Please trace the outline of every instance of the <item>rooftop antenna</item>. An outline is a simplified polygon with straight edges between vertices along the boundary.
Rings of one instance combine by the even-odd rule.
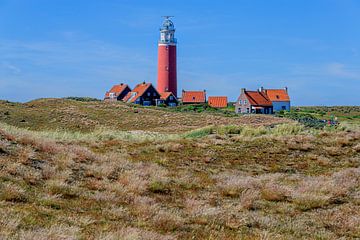
[[[173,16],[162,16],[163,18],[168,19],[175,17]]]

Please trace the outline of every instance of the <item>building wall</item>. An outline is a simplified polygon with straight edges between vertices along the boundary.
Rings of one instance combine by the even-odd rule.
[[[171,99],[171,95],[165,102],[166,105],[169,106],[177,106],[178,104],[178,102],[176,98],[174,96],[171,100],[170,97]]]
[[[276,112],[283,110],[288,111],[290,111],[290,102],[286,101],[272,101],[273,106],[273,110]]]
[[[176,45],[159,44],[158,49],[158,76],[157,89],[160,94],[167,91],[172,92],[177,98],[177,73],[176,50]]]
[[[146,106],[156,105],[156,99],[159,99],[160,97],[159,93],[157,92],[153,86],[150,86],[144,94],[140,97],[139,97],[135,103],[138,104],[140,104]]]
[[[120,101],[131,91],[129,87],[125,88],[123,92],[120,94],[119,95],[117,98],[118,101]]]
[[[237,102],[235,104],[235,112],[238,113],[250,113],[251,111],[251,106],[245,94],[246,93],[241,93],[237,100]]]

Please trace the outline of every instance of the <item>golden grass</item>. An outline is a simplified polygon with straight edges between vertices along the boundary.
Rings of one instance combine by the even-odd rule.
[[[319,239],[360,238],[360,170],[359,155],[360,133],[353,129],[310,130],[294,123],[269,126],[214,125],[184,133],[174,134],[101,130],[85,133],[66,131],[37,131],[23,129],[0,123],[0,238],[9,239],[118,239],[120,235],[124,239]]]

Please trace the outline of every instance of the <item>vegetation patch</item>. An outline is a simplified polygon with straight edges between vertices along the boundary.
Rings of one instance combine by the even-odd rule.
[[[43,99],[24,104],[0,102],[0,146],[4,153],[0,154],[0,239],[116,239],[120,237],[126,239],[311,239],[356,239],[360,237],[359,197],[360,175],[359,149],[360,141],[360,131],[356,124],[342,125],[336,127],[316,129],[285,118],[280,119],[272,116],[242,116],[226,117],[223,113],[203,112],[177,112],[172,110],[141,107],[136,108],[119,103],[86,102],[63,99]],[[78,129],[70,119],[88,125]],[[27,121],[22,125],[17,121],[23,118]],[[123,117],[114,120],[114,115]]]

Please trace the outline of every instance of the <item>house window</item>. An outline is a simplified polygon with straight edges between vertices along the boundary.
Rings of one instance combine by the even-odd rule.
[[[171,94],[169,98],[171,100],[173,100],[173,96]]]
[[[247,107],[246,112],[249,113],[250,111],[249,107],[248,109]]]
[[[149,93],[148,91],[147,96],[149,96],[150,98],[151,94],[150,91]]]
[[[154,92],[153,94],[154,98],[156,96],[156,92]]]
[[[286,106],[282,106],[282,110],[286,110]]]
[[[115,98],[115,93],[110,93],[109,96],[111,98]]]
[[[239,102],[240,106],[242,102],[240,99]]]
[[[246,100],[243,101],[245,106],[247,104],[247,100]]]

